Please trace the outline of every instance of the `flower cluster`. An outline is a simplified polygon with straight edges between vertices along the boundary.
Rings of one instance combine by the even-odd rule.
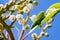
[[[30,11],[34,9],[34,6],[37,6],[38,5],[38,2],[35,0],[33,1],[33,0],[19,0],[19,1],[15,0],[14,1],[13,0],[11,0],[7,3],[4,6],[3,4],[0,4],[0,34],[3,34],[4,37],[5,37],[5,35],[3,34],[3,30],[6,29],[9,35],[6,35],[6,38],[4,38],[4,40],[8,40],[8,38],[10,36],[11,40],[14,40],[14,37],[12,31],[11,31],[11,28],[16,28],[18,30],[19,33],[19,29],[16,26],[13,26],[13,25],[15,22],[17,20],[19,24],[22,25],[23,27],[22,27],[22,30],[19,37],[19,40],[24,40],[29,34],[37,28],[38,26],[41,26],[40,28],[41,28],[41,32],[39,36],[35,33],[32,34],[32,38],[33,38],[33,40],[40,40],[40,39],[42,36],[45,36],[48,37],[49,36],[48,33],[45,33],[45,31],[46,29],[51,27],[51,24],[50,23],[53,21],[53,17],[57,11],[56,11],[58,8],[57,9],[54,7],[54,8],[52,7],[53,9],[49,9],[47,10],[46,15],[44,14],[44,12],[41,12],[37,15],[34,14],[34,15],[30,16]],[[31,19],[33,22],[31,30],[23,37],[24,32],[29,29],[29,27],[30,25],[28,24],[28,21]],[[9,25],[5,23],[5,20],[8,19],[11,21],[11,24]],[[26,19],[24,19],[23,13],[27,14]],[[45,27],[42,27],[43,23],[46,23],[46,26]],[[6,15],[6,12],[9,11],[10,13]],[[17,12],[17,14],[16,15],[12,13]],[[51,14],[50,13],[53,13],[52,16],[50,16]],[[60,9],[59,9],[60,12]],[[60,5],[60,4],[59,5]],[[60,7],[60,6],[59,6]],[[56,12],[55,12],[56,11]],[[48,14],[48,15],[47,15]],[[22,37],[23,37],[23,38]],[[1,40],[2,40],[2,39]]]

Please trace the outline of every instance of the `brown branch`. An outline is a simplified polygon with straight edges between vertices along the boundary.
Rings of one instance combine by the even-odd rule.
[[[14,40],[14,37],[12,32],[8,25],[2,20],[0,22],[2,23],[4,28],[5,28],[9,35],[11,39],[12,40]]]
[[[8,40],[9,36],[7,32],[5,36],[6,38]]]
[[[5,40],[9,40],[5,37],[5,35],[2,31],[2,34]]]
[[[8,33],[11,39],[12,40],[14,40],[14,37],[12,32],[10,28],[6,28],[6,30]]]

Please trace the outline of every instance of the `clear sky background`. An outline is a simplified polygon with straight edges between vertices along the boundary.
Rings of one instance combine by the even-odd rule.
[[[60,40],[60,12],[54,17],[54,21],[50,24],[52,24],[52,27],[46,30],[45,32],[49,33],[49,37],[45,37],[45,36],[40,39],[43,40]],[[39,5],[33,8],[35,9],[30,12],[31,17],[34,13],[35,14],[37,15],[40,11],[44,11],[45,12],[52,4],[60,2],[60,0],[35,0],[38,1],[39,4],[37,4]],[[33,33],[37,33],[38,36],[41,30],[38,28],[32,32],[26,39],[27,40],[32,40],[31,34]],[[14,29],[12,29],[15,39],[16,40],[18,39],[18,32]],[[21,25],[19,25],[17,21],[16,21],[14,25],[18,27],[20,30],[20,32],[22,28]],[[7,0],[0,0],[0,4],[4,4],[9,1]],[[10,24],[11,22],[8,20],[6,20],[6,23]],[[31,26],[32,22],[31,19],[28,24]],[[26,31],[24,35],[27,33],[28,33],[29,29],[28,31]],[[26,16],[24,13],[24,18]],[[8,11],[7,14],[9,13]],[[15,13],[16,13],[16,12],[15,11]]]

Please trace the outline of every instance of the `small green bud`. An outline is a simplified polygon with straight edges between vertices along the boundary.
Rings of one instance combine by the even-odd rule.
[[[33,1],[33,3],[36,7],[38,4],[38,2],[37,1]]]

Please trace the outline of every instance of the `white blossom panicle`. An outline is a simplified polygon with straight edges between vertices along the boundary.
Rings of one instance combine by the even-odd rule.
[[[33,16],[29,18],[33,21],[33,22],[37,20],[37,19],[36,15],[31,15]]]
[[[34,4],[30,3],[26,6],[31,10],[33,9],[33,5]]]
[[[29,13],[30,9],[29,8],[25,6],[23,9],[24,14],[25,13]]]
[[[17,14],[16,17],[17,20],[23,19],[23,15],[21,14]]]
[[[15,21],[16,18],[15,15],[10,15],[9,19],[11,22]]]

